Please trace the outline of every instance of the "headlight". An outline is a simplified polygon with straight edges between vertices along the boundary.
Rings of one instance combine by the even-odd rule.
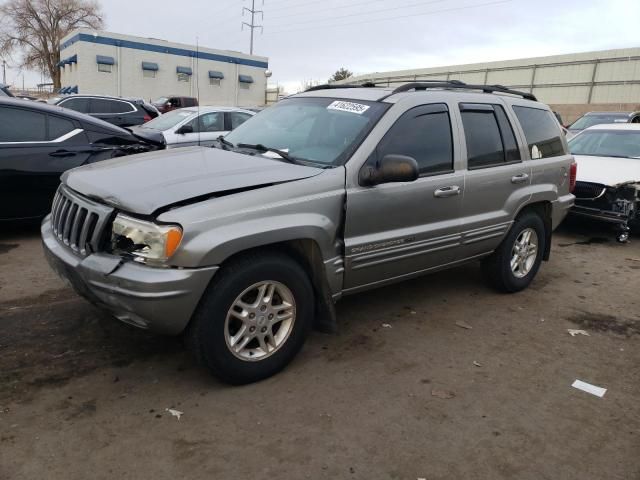
[[[161,263],[169,259],[176,251],[181,241],[183,235],[182,228],[177,225],[161,225],[118,214],[113,222],[111,242],[113,253],[129,254],[133,256],[134,260],[144,263]]]

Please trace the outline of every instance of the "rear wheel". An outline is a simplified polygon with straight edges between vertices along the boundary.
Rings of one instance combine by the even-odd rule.
[[[483,270],[488,281],[496,288],[501,291],[510,293],[522,290],[528,286],[536,275],[541,263],[543,253],[546,247],[545,223],[540,216],[533,212],[525,212],[516,219],[511,229],[503,241],[493,254],[483,261]]]
[[[187,331],[188,343],[200,361],[222,380],[234,384],[242,384],[257,381],[275,374],[290,362],[302,346],[313,322],[314,298],[313,289],[306,273],[299,264],[287,256],[279,253],[246,256],[224,267],[206,291]]]

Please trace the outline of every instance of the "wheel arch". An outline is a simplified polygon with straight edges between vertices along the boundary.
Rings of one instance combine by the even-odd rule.
[[[543,260],[548,261],[550,257],[551,249],[552,227],[552,205],[550,201],[546,200],[542,200],[527,204],[521,207],[517,213],[515,218],[519,217],[529,212],[535,213],[540,216],[544,223],[545,229],[545,249],[543,253]]]

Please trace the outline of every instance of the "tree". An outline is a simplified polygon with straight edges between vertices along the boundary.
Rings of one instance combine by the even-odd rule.
[[[96,0],[8,0],[0,5],[0,51],[5,55],[10,55],[15,52],[19,52],[21,57],[18,62],[20,67],[40,71],[50,76],[55,88],[60,88],[60,72],[57,64],[60,60],[60,43],[62,38],[76,28],[87,27],[95,29],[103,28],[102,10]]]
[[[337,81],[344,80],[354,75],[353,74],[353,73],[347,69],[343,67],[340,68],[340,69],[335,72],[329,80],[329,82],[333,82]]]

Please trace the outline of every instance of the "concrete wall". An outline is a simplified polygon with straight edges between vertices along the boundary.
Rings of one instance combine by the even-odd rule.
[[[498,84],[533,93],[543,102],[556,105],[575,105],[602,104],[611,105],[610,110],[615,110],[614,106],[620,104],[640,104],[640,48],[623,49],[600,51],[492,62],[397,71],[379,72],[353,77],[339,83],[355,84],[370,81],[380,84],[398,85],[409,82],[424,80],[460,80],[467,83],[482,84]]]
[[[197,49],[200,54],[206,53],[232,59],[228,61],[218,61],[195,57],[196,47],[99,31],[94,41],[79,40],[65,45],[65,41],[73,39],[77,34],[91,32],[85,29],[71,33],[62,43],[61,60],[77,55],[77,64],[64,65],[61,78],[63,87],[77,85],[80,93],[138,97],[150,100],[167,95],[199,96],[201,105],[252,106],[264,106],[267,81],[265,74],[267,59],[263,57],[251,56],[240,53],[203,48]],[[166,47],[170,49],[179,49],[193,52],[193,57],[107,44],[107,40],[101,43],[102,39],[123,40],[122,44],[126,45],[131,43]],[[115,60],[111,73],[98,72],[97,55],[112,56]],[[147,78],[143,76],[142,62],[153,62],[159,65],[155,78]],[[188,82],[178,81],[177,66],[192,68],[193,74]],[[223,72],[224,76],[219,85],[211,85],[208,74],[210,70]],[[251,85],[238,82],[238,75],[250,75],[254,81]],[[263,63],[264,66],[243,65],[242,61]]]

